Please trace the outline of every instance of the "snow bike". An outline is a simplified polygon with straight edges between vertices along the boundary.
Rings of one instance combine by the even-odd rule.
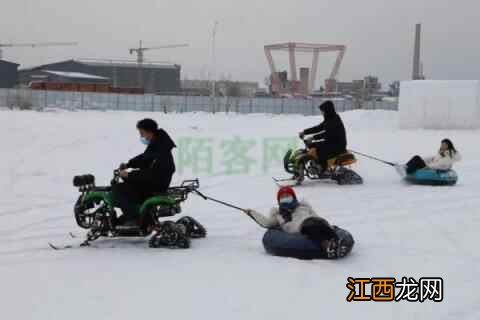
[[[362,177],[352,170],[346,167],[353,164],[357,161],[354,155],[349,150],[327,160],[327,167],[324,171],[321,165],[317,160],[317,154],[315,149],[310,147],[311,142],[307,140],[303,140],[307,148],[295,150],[288,150],[283,159],[285,171],[294,175],[291,179],[282,179],[285,180],[293,180],[297,185],[301,185],[305,178],[306,177],[313,180],[317,180],[328,179],[336,181],[340,185],[362,184],[363,180]]]
[[[91,242],[101,237],[146,237],[153,233],[148,246],[153,247],[190,248],[190,238],[204,238],[207,233],[205,228],[192,217],[185,216],[176,221],[161,221],[162,218],[171,217],[181,212],[181,203],[186,200],[189,194],[196,191],[199,187],[199,180],[184,180],[180,186],[171,187],[164,193],[158,193],[147,199],[138,207],[138,222],[134,225],[117,225],[116,201],[112,191],[112,186],[121,182],[119,170],[115,170],[110,186],[96,186],[94,176],[89,174],[74,177],[73,184],[81,193],[74,207],[74,214],[77,224],[82,228],[89,230],[85,242],[81,245],[87,245]]]

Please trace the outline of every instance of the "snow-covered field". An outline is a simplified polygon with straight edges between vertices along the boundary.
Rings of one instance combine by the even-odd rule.
[[[263,231],[243,214],[193,196],[183,205],[184,213],[195,217],[209,229],[207,239],[195,240],[189,250],[149,249],[143,239],[98,240],[98,247],[56,251],[50,249],[46,243],[68,241],[66,234],[71,231],[84,235],[74,222],[72,207],[79,193],[70,185],[74,174],[95,173],[98,184],[107,183],[115,166],[143,150],[135,129],[136,121],[144,117],[153,117],[177,140],[185,137],[213,139],[214,168],[209,172],[192,169],[192,162],[185,161],[182,173],[175,176],[175,182],[199,176],[202,190],[208,195],[266,212],[274,202],[277,187],[272,183],[271,176],[285,176],[280,165],[270,170],[261,169],[263,140],[271,138],[294,138],[299,130],[319,123],[320,117],[249,115],[173,114],[122,112],[20,112],[0,110],[0,313],[2,319],[175,319],[480,319],[479,271],[480,255],[478,248],[480,224],[480,166],[479,131],[405,131],[397,129],[398,113],[382,111],[356,111],[342,114],[347,127],[350,148],[394,161],[406,161],[413,154],[427,155],[436,151],[442,138],[450,137],[463,154],[463,161],[456,166],[460,179],[456,187],[430,187],[412,186],[402,183],[392,168],[361,157],[354,169],[366,180],[363,186],[340,186],[329,183],[309,183],[296,189],[301,198],[306,198],[328,220],[351,231],[357,241],[352,254],[341,261],[303,261],[269,256],[264,252],[261,242]],[[403,277],[440,277],[444,279],[444,302],[347,302],[347,277],[394,277],[399,280]],[[256,145],[251,151],[252,167],[237,174],[224,174],[222,167],[222,140],[236,138],[255,140]]]

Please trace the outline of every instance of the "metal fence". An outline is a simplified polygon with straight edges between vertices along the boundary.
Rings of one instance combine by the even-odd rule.
[[[301,99],[275,98],[254,98],[220,97],[178,96],[164,96],[147,94],[143,95],[85,92],[47,91],[24,89],[0,89],[0,106],[14,108],[39,110],[49,108],[96,110],[122,110],[145,111],[171,113],[198,112],[206,112],[210,113],[221,112],[244,113],[290,114],[319,115],[317,106],[326,99],[318,98]],[[338,112],[357,109],[399,110],[397,101],[365,101],[361,103],[344,99],[334,100]]]

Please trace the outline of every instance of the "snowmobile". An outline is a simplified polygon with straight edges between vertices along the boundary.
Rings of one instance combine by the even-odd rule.
[[[161,247],[180,248],[190,248],[190,238],[202,238],[206,236],[206,230],[201,224],[191,217],[185,216],[176,221],[162,221],[162,219],[181,213],[181,203],[186,200],[189,194],[196,191],[199,187],[199,180],[184,180],[180,186],[171,187],[164,193],[155,194],[143,202],[138,208],[138,219],[136,225],[118,225],[115,199],[112,193],[112,186],[121,182],[119,170],[115,170],[113,179],[111,181],[111,186],[95,186],[95,176],[89,174],[74,177],[73,184],[81,193],[74,207],[74,214],[77,224],[82,228],[89,230],[82,246],[87,246],[90,242],[102,237],[146,237],[152,234],[149,240],[149,246],[155,248]]]
[[[311,141],[307,140],[303,140],[305,144],[306,148],[294,151],[290,149],[285,155],[283,161],[286,172],[293,174],[293,177],[289,179],[281,179],[294,181],[297,185],[301,185],[305,178],[306,177],[313,180],[322,180],[329,179],[335,181],[340,185],[362,184],[363,180],[362,177],[352,170],[347,167],[353,164],[357,161],[353,153],[349,151],[347,151],[327,160],[327,167],[324,171],[321,165],[317,160],[316,150],[310,147]]]

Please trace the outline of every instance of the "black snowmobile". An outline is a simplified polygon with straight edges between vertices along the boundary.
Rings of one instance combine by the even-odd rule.
[[[317,159],[316,149],[310,148],[310,141],[304,140],[306,148],[295,150],[297,151],[289,150],[285,155],[283,161],[286,172],[290,173],[294,176],[289,179],[276,179],[277,182],[282,181],[293,181],[300,186],[306,177],[313,180],[318,180],[327,179],[336,181],[340,185],[362,184],[363,180],[362,177],[348,167],[357,161],[353,153],[347,150],[347,151],[327,160],[327,167],[324,171]]]
[[[81,193],[74,207],[74,214],[77,224],[84,229],[89,229],[86,241],[81,245],[87,245],[100,237],[146,237],[152,234],[149,243],[150,247],[190,248],[190,238],[202,238],[206,236],[206,230],[201,224],[191,217],[185,216],[176,221],[161,221],[164,218],[173,216],[181,212],[181,203],[186,200],[189,194],[198,190],[199,180],[184,180],[180,186],[171,187],[164,193],[156,194],[146,200],[138,208],[138,214],[139,218],[136,225],[117,225],[116,205],[111,186],[101,187],[95,185],[95,179],[93,175],[74,176],[73,184]],[[111,185],[122,183],[119,174],[119,170],[115,170]]]

